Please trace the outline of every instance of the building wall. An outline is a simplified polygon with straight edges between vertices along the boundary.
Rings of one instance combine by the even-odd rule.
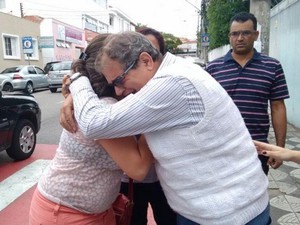
[[[300,48],[299,44],[300,30],[300,21],[299,17],[300,7],[300,0],[284,0],[276,6],[271,10],[270,23],[270,48],[269,52],[270,56],[277,58],[282,63],[289,89],[290,95],[290,99],[286,100],[287,113],[288,121],[297,127],[300,127],[300,91],[299,87],[300,81],[299,71],[300,60],[299,56]]]
[[[111,6],[109,6],[110,12],[110,20],[109,33],[116,33],[126,31],[135,31],[135,25],[136,23],[127,15],[119,9]]]
[[[38,0],[33,1],[15,0],[3,0],[5,3],[5,8],[0,9],[0,11],[11,14],[16,16],[21,17],[21,2],[22,4],[22,11],[24,16],[33,15],[38,15],[44,18],[54,18],[58,20],[66,23],[80,28],[84,28],[86,20],[86,14],[83,12],[86,12],[88,17],[99,21],[100,25],[99,33],[107,33],[108,29],[109,21],[109,16],[107,8],[107,0],[82,0],[78,1],[68,0],[64,0],[38,1],[38,5],[36,2]]]
[[[42,2],[38,4],[34,4],[34,2],[17,0],[3,0],[5,3],[5,7],[0,9],[0,11],[14,15],[18,17],[24,16],[28,19],[35,22],[40,23],[40,31],[41,33],[37,42],[38,46],[40,46],[39,52],[42,52],[43,56],[40,63],[43,67],[48,61],[65,60],[76,60],[88,42],[95,36],[100,33],[116,33],[122,31],[135,30],[135,26],[131,19],[124,13],[117,9],[113,9],[114,19],[113,26],[110,22],[111,8],[108,9],[107,0],[93,0],[77,1],[67,0],[63,1],[59,0],[53,0],[49,2]],[[60,38],[58,32],[60,32],[62,27],[75,35],[79,32],[82,33],[82,40],[70,39],[67,40]],[[10,27],[15,27],[9,22],[6,24]],[[22,9],[21,11],[20,4],[22,1]]]
[[[38,48],[37,41],[40,35],[40,31],[39,24],[8,14],[0,12],[0,19],[1,23],[0,30],[0,71],[8,67],[24,64],[33,64],[41,67],[43,66],[42,57],[42,52]],[[4,38],[6,35],[14,37],[17,41],[16,49],[15,49],[18,53],[18,57],[7,57],[5,51],[5,43]],[[34,57],[29,57],[29,61],[27,56],[23,54],[22,39],[25,36],[31,36],[34,41],[34,46],[35,52]]]
[[[53,37],[53,47],[48,46],[40,48],[43,53],[43,63],[46,64],[47,62],[61,60],[70,60],[72,61],[78,58],[80,54],[84,49],[86,47],[85,32],[84,30],[79,28],[62,22],[54,19],[43,19],[41,23],[41,37]]]

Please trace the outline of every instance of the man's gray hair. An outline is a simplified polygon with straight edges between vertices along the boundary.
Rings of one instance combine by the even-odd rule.
[[[102,56],[104,55],[113,60],[118,61],[122,66],[123,64],[124,69],[134,62],[138,60],[139,56],[142,52],[146,52],[152,57],[153,61],[157,61],[162,56],[159,51],[155,48],[145,36],[137,32],[131,31],[127,31],[121,33],[113,34],[106,38],[104,45],[101,49],[95,63],[96,69],[100,72],[102,67],[101,60]]]

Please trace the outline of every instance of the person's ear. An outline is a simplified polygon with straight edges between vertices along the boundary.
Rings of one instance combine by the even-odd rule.
[[[154,65],[154,62],[152,58],[149,54],[150,53],[144,52],[142,52],[139,56],[139,60],[142,64],[143,65],[149,69],[152,69]]]

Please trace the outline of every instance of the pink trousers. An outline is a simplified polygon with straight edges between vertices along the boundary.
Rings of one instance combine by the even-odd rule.
[[[29,215],[29,225],[115,225],[115,216],[112,208],[109,209],[102,213],[96,214],[91,214],[83,213],[77,210],[64,206],[55,203],[49,200],[42,196],[38,190],[36,189],[33,195]]]

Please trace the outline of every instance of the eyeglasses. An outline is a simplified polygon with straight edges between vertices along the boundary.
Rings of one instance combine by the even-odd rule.
[[[123,81],[125,77],[132,68],[133,68],[136,63],[136,61],[135,61],[131,64],[130,64],[128,68],[120,75],[112,81],[111,85],[114,86],[122,86],[123,82]]]
[[[234,31],[229,33],[229,36],[233,38],[237,38],[241,35],[243,37],[248,37],[252,34],[256,32],[255,31],[245,30],[241,31]]]

